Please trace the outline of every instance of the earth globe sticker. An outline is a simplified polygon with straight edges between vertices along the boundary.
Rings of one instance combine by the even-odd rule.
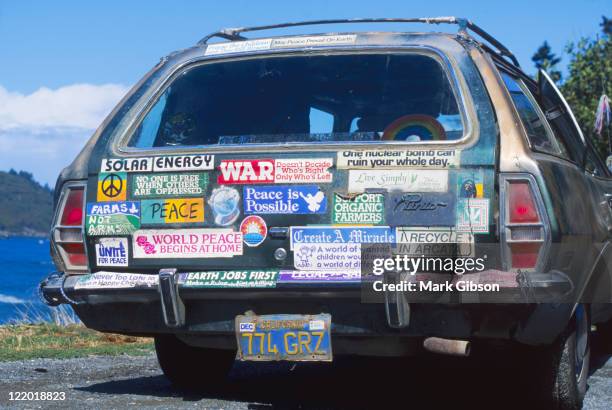
[[[242,222],[240,226],[240,230],[243,236],[243,239],[247,246],[254,247],[259,245],[265,240],[267,233],[267,226],[265,222],[261,217],[257,216],[247,216]]]
[[[213,211],[215,218],[215,224],[222,226],[226,226],[235,222],[238,217],[240,212],[238,206],[240,198],[240,194],[236,189],[227,187],[213,189],[209,203]]]

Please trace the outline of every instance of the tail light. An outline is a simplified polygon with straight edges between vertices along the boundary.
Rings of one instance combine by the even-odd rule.
[[[63,186],[54,222],[52,233],[52,238],[58,260],[56,260],[61,266],[65,272],[82,272],[87,270],[87,257],[83,234],[84,212],[85,186],[81,184],[67,184]]]
[[[503,260],[505,270],[515,270],[534,271],[540,269],[550,242],[548,221],[542,199],[534,179],[531,175],[523,174],[501,174],[500,179],[500,194],[501,203],[500,210],[500,228]]]

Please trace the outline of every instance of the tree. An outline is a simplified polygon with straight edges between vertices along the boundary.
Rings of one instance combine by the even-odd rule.
[[[600,24],[603,33],[608,36],[612,35],[612,19],[608,19],[607,17],[603,16],[602,17],[602,21]]]
[[[593,127],[598,102],[601,95],[606,94],[612,97],[612,36],[610,32],[612,28],[611,20],[604,17],[601,25],[604,36],[597,36],[593,39],[583,38],[576,44],[571,43],[567,46],[566,50],[570,57],[568,68],[568,76],[561,89],[572,109],[586,137],[591,139],[604,159],[608,154],[608,139],[611,131],[609,127],[600,136],[595,133]]]
[[[545,42],[540,46],[536,52],[532,57],[532,60],[538,70],[541,69],[547,72],[554,81],[558,83],[561,79],[561,72],[556,69],[556,67],[561,60],[561,58],[556,56],[552,51],[550,46],[547,41],[543,41]]]

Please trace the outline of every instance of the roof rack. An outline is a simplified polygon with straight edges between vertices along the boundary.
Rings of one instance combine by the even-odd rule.
[[[248,32],[291,27],[313,25],[336,24],[369,23],[414,23],[437,24],[455,24],[459,26],[459,34],[474,39],[467,32],[468,29],[493,46],[501,56],[509,58],[515,66],[520,67],[519,62],[512,52],[496,39],[477,25],[465,18],[460,18],[452,17],[394,18],[367,18],[315,20],[248,27],[234,28],[226,28],[210,34],[201,39],[197,44],[204,45],[211,39],[216,37],[232,41],[243,41],[248,39],[241,34]]]

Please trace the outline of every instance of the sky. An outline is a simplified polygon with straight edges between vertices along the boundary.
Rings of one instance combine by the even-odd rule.
[[[492,34],[513,51],[528,74],[534,71],[531,56],[545,39],[557,54],[562,54],[566,43],[599,33],[602,14],[612,15],[612,0],[466,1],[450,0],[428,1],[341,1],[337,0],[271,1],[122,1],[108,0],[97,2],[71,1],[34,1],[0,0],[0,170],[17,169],[32,172],[37,180],[53,186],[60,170],[71,162],[98,125],[133,84],[165,55],[172,51],[193,45],[206,34],[222,27],[234,27],[313,19],[369,17],[414,17],[454,15],[468,17]],[[271,32],[276,34],[381,29],[380,25],[342,26],[318,26]],[[385,30],[425,30],[423,25],[382,25]],[[563,56],[561,67],[567,65],[567,56]]]

